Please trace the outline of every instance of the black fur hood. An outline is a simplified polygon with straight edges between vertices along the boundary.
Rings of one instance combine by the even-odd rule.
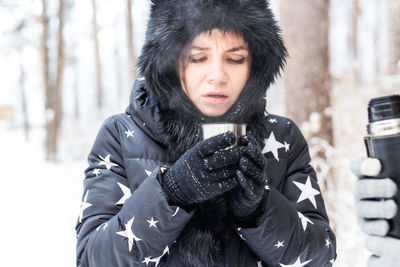
[[[252,56],[252,63],[250,77],[248,82],[237,101],[226,114],[221,117],[211,119],[221,121],[247,121],[255,111],[265,110],[265,96],[266,90],[280,73],[284,65],[287,53],[280,34],[280,30],[267,0],[152,0],[150,13],[145,42],[137,66],[141,75],[145,78],[146,87],[151,95],[158,103],[161,110],[175,110],[189,114],[201,120],[209,119],[204,117],[188,98],[181,87],[178,66],[179,57],[184,48],[200,33],[209,31],[216,28],[223,31],[241,34],[249,46]]]

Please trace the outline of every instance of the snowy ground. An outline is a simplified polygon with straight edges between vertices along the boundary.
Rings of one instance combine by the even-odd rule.
[[[15,266],[68,267],[75,266],[75,234],[74,229],[81,198],[83,172],[86,162],[64,162],[60,164],[51,164],[44,161],[40,142],[25,143],[21,130],[6,130],[4,125],[0,125],[0,147],[2,151],[0,155],[0,160],[3,171],[0,189],[0,202],[2,206],[1,239],[3,244],[1,266]],[[41,136],[36,133],[31,140],[40,140]]]

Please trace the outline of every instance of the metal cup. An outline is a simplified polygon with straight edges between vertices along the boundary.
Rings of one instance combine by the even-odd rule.
[[[203,136],[203,140],[226,132],[230,131],[234,133],[237,139],[241,136],[246,134],[246,124],[225,123],[208,123],[202,125]],[[237,141],[234,145],[226,149],[228,149],[237,146]]]

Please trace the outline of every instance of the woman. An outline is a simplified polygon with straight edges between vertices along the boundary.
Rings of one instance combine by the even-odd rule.
[[[330,227],[314,171],[311,165],[307,145],[298,128],[289,119],[266,114],[265,109],[265,93],[285,63],[286,51],[271,11],[265,0],[159,0],[152,3],[146,38],[138,64],[141,76],[135,83],[130,102],[125,114],[118,114],[107,119],[100,130],[88,159],[89,165],[85,172],[84,194],[78,226],[77,264],[83,266],[223,266],[331,266],[336,256],[335,237]],[[202,141],[201,125],[210,122],[246,123],[248,134],[237,139],[229,132]]]

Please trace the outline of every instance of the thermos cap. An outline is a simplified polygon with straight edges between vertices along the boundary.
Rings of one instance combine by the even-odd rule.
[[[369,122],[371,123],[384,120],[396,119],[400,119],[400,95],[388,95],[390,96],[385,96],[371,99],[369,103],[368,110],[368,114]]]

